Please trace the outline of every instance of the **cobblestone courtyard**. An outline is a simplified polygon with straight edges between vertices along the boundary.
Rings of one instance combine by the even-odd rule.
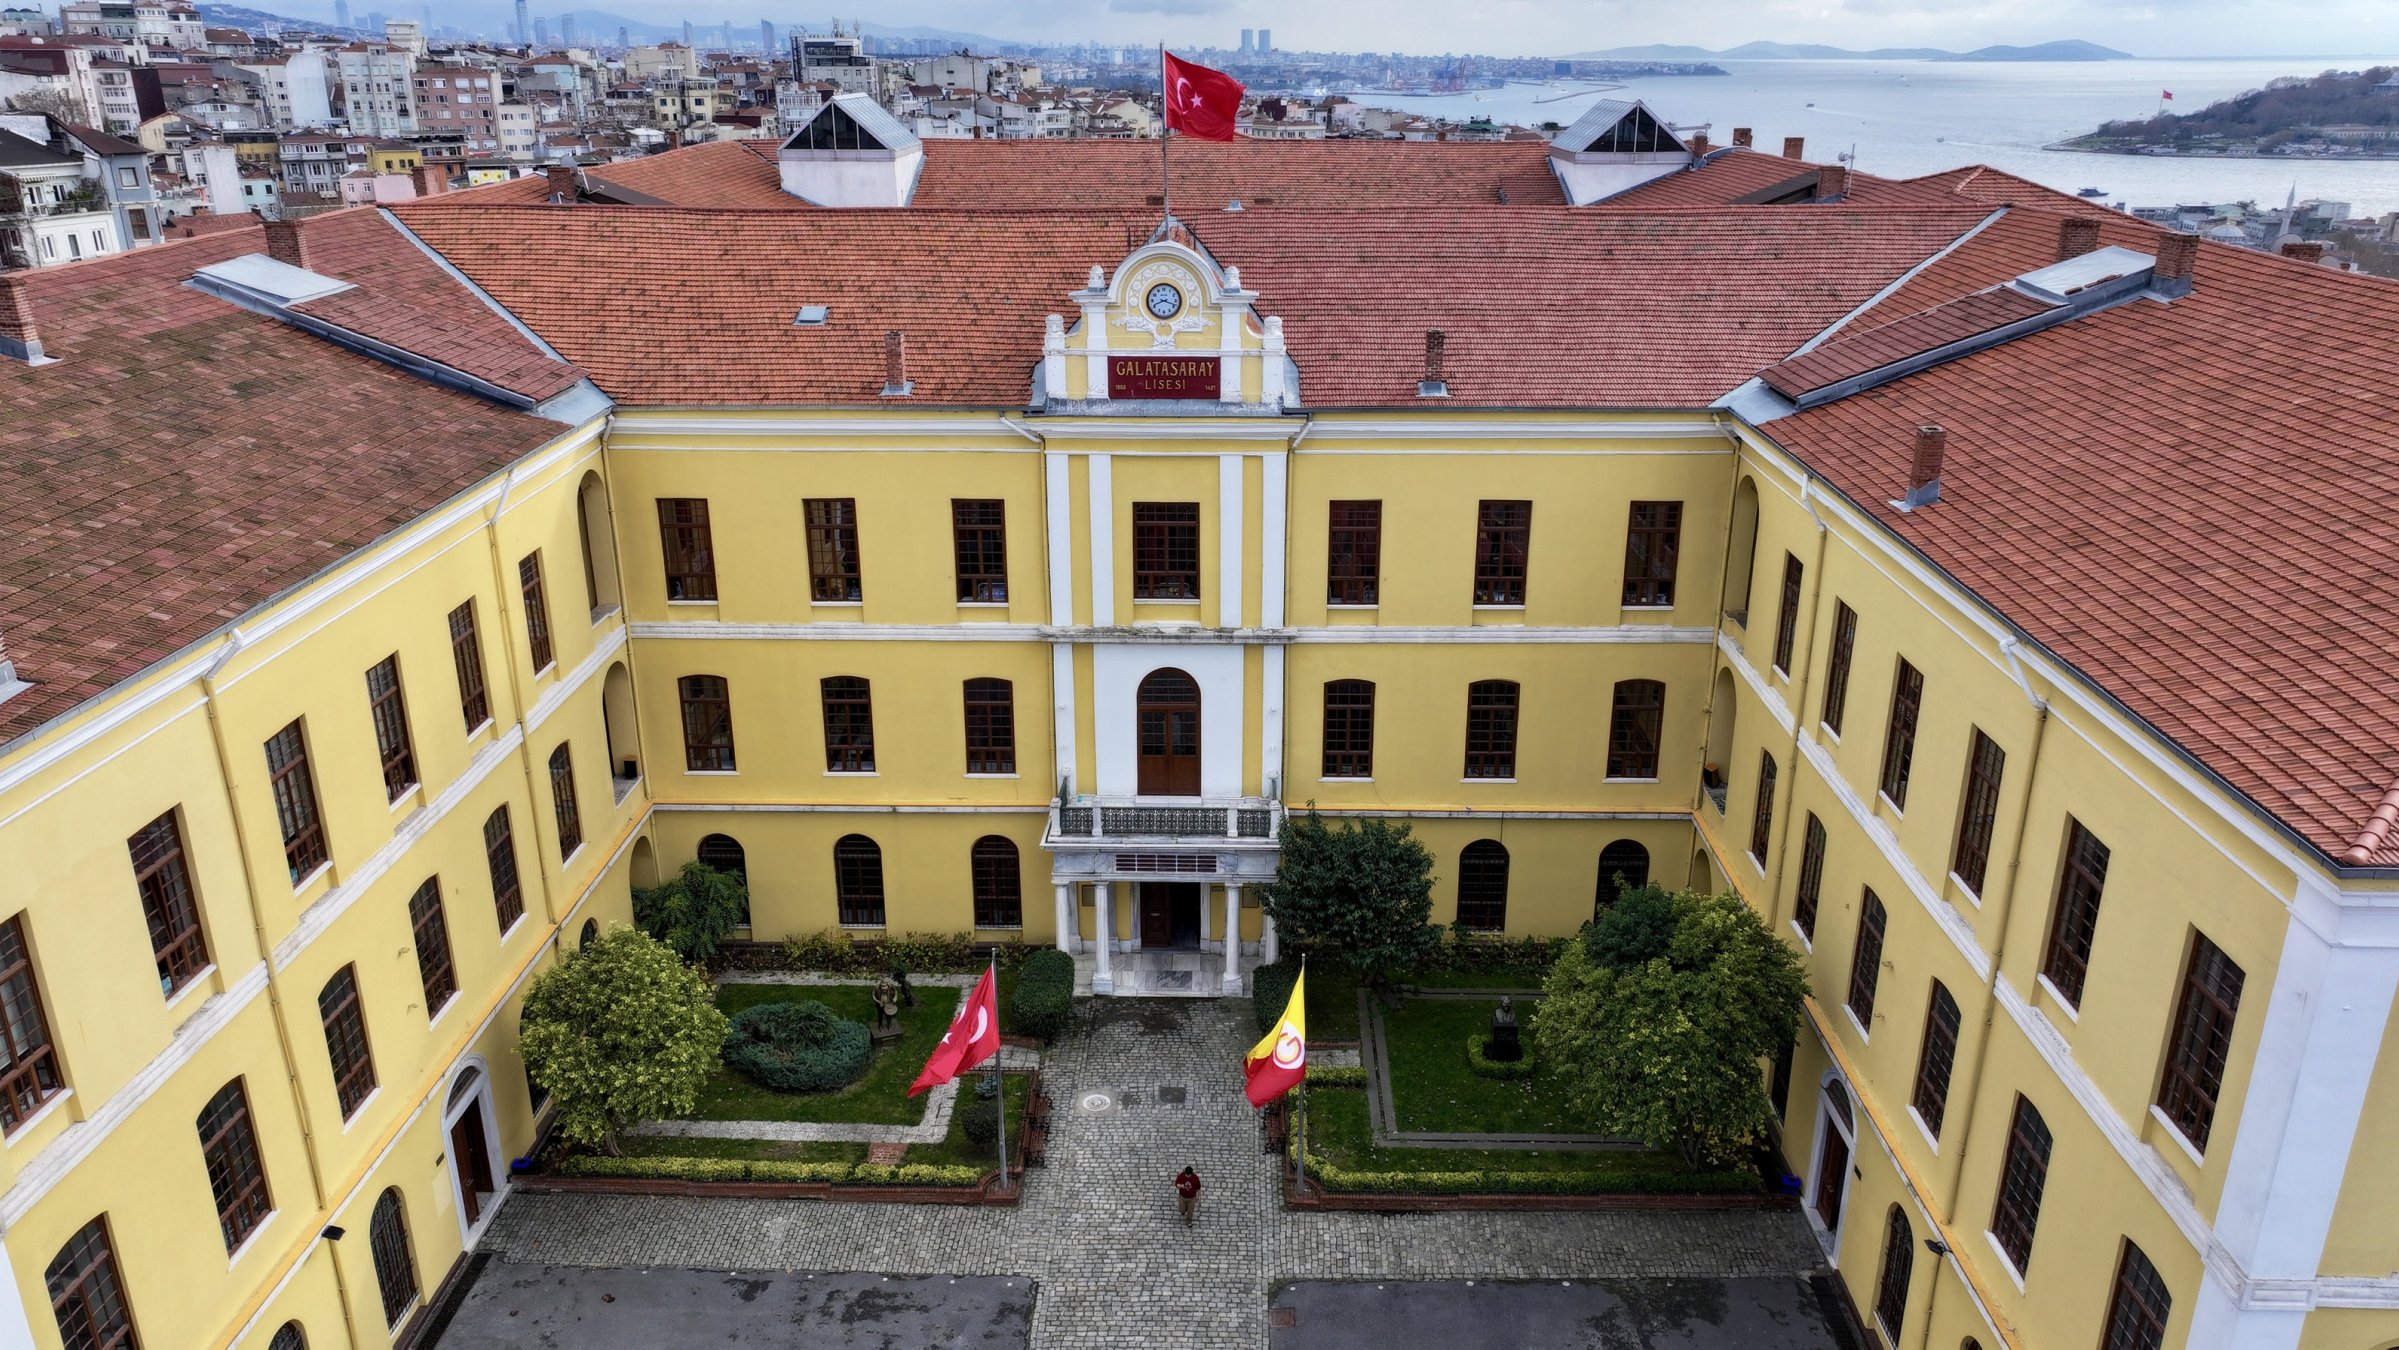
[[[1159,1001],[1102,998],[1080,1002],[1078,1022],[1045,1057],[1044,1082],[1056,1105],[1046,1171],[1031,1172],[1023,1205],[1015,1211],[816,1202],[522,1194],[509,1199],[484,1243],[502,1261],[575,1266],[1030,1276],[1037,1284],[1031,1343],[1041,1350],[1136,1346],[1254,1350],[1267,1346],[1268,1294],[1281,1281],[1324,1279],[1591,1279],[1792,1277],[1816,1270],[1822,1258],[1796,1212],[1370,1215],[1287,1212],[1275,1198],[1273,1168],[1241,1090],[1240,1059],[1256,1036],[1247,1000]],[[1177,1219],[1169,1178],[1188,1163],[1206,1179],[1198,1223],[1187,1230]]]

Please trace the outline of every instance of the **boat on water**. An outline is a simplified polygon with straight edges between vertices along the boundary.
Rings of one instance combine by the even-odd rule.
[[[2097,187],[2086,187],[2078,192],[2079,197],[2090,199],[2102,198],[2106,196],[2105,190]]]

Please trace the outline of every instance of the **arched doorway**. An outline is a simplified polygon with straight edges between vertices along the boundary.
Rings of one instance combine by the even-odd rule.
[[[454,1076],[445,1100],[443,1113],[450,1177],[457,1202],[462,1238],[470,1247],[501,1195],[500,1175],[494,1163],[500,1150],[488,1073],[480,1056],[469,1056]]]
[[[632,887],[640,889],[652,889],[658,885],[658,873],[654,850],[647,836],[635,839],[630,859],[629,880]]]
[[[1724,607],[1726,615],[1743,628],[1747,626],[1759,510],[1758,493],[1753,481],[1745,476],[1737,487],[1728,536]]]
[[[1849,1094],[1837,1075],[1828,1073],[1822,1082],[1814,1150],[1805,1199],[1805,1208],[1829,1255],[1837,1265],[1840,1228],[1847,1196],[1851,1157],[1854,1149],[1854,1116]]]
[[[1619,839],[1602,848],[1598,862],[1598,878],[1593,917],[1594,921],[1626,891],[1637,890],[1648,884],[1650,863],[1648,850],[1636,841]]]
[[[620,604],[617,573],[608,500],[605,489],[597,472],[587,472],[579,485],[577,499],[578,524],[582,548],[585,589],[593,619]]]
[[[1137,738],[1138,767],[1137,790],[1141,795],[1198,796],[1201,791],[1201,703],[1198,683],[1181,669],[1163,668],[1144,677],[1137,690],[1138,733]]]
[[[1709,723],[1708,746],[1703,769],[1703,784],[1719,812],[1725,810],[1726,768],[1732,752],[1738,705],[1733,677],[1729,668],[1720,668],[1717,673],[1708,713]]]

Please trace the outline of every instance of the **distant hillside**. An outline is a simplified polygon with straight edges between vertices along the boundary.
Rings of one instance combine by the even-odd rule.
[[[2313,77],[2287,77],[2189,113],[2106,123],[2094,133],[2063,143],[2064,148],[2127,152],[2207,155],[2361,153],[2383,158],[2399,155],[2399,86],[2399,67],[2382,66],[2359,71],[2328,71]]]
[[[2133,59],[2130,54],[2079,40],[2066,40],[2027,47],[1989,46],[1964,53],[1935,48],[1888,48],[1853,50],[1818,44],[1793,44],[1758,41],[1723,50],[1663,44],[1577,53],[1564,59],[1601,60],[1923,60],[1966,61],[2073,61]]]
[[[215,3],[211,0],[200,0],[197,7],[205,23],[210,26],[236,28],[253,33],[263,33],[270,28],[332,34],[357,33],[363,31],[356,28],[342,29],[324,19],[305,19],[253,9],[242,5]]]

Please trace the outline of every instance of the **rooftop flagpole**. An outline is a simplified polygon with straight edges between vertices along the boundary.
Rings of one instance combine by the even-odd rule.
[[[1172,222],[1168,146],[1172,132],[1169,115],[1172,94],[1169,88],[1164,49],[1161,41],[1159,48],[1161,83],[1160,137],[1161,143],[1161,200],[1163,217],[1160,229],[1162,234]]]

